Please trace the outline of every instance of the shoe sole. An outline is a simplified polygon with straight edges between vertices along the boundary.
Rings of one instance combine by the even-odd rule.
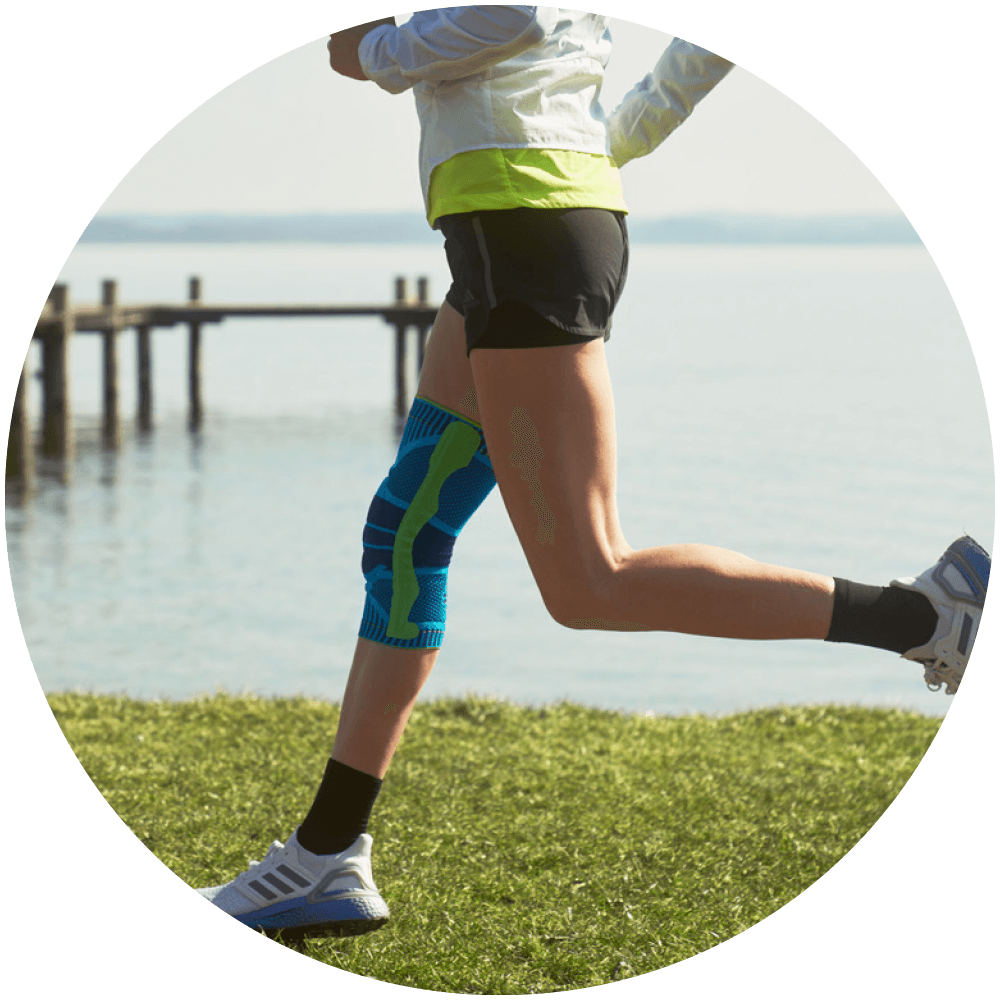
[[[380,895],[362,895],[353,895],[319,902],[288,906],[284,909],[235,915],[240,922],[269,936],[282,934],[286,937],[323,936],[355,936],[377,930],[389,920],[388,908]]]
[[[325,923],[305,926],[272,928],[248,925],[263,933],[270,939],[288,943],[296,943],[308,938],[321,937],[348,937],[359,936],[376,931],[388,923],[389,917],[372,920],[333,921]]]

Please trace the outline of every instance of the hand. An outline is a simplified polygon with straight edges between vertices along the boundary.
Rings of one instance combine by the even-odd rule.
[[[364,82],[368,79],[362,70],[358,56],[358,48],[363,38],[376,27],[383,25],[395,25],[394,18],[388,17],[343,30],[331,35],[327,46],[330,56],[330,64],[332,69],[341,75]]]

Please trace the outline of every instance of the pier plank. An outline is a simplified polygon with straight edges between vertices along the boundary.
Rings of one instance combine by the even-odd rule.
[[[32,336],[42,343],[43,421],[40,446],[43,453],[61,459],[72,459],[74,445],[70,403],[68,351],[73,334],[92,333],[103,335],[104,440],[113,447],[120,442],[117,334],[135,328],[137,339],[138,384],[137,423],[141,432],[152,428],[152,330],[187,325],[188,331],[189,426],[196,431],[202,423],[201,356],[202,326],[239,318],[370,317],[383,319],[395,332],[394,408],[400,421],[407,414],[410,398],[406,368],[408,332],[412,326],[417,334],[417,372],[422,368],[427,336],[439,309],[428,302],[428,279],[418,278],[416,302],[408,299],[406,278],[395,278],[393,302],[371,304],[261,303],[203,303],[200,277],[191,277],[187,303],[119,303],[116,281],[103,281],[101,304],[71,304],[67,285],[55,285],[39,316]],[[21,475],[31,457],[23,454],[28,433],[23,408],[17,408],[12,420],[7,469],[8,477]]]

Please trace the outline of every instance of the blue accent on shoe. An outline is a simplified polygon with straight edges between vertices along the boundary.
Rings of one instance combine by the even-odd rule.
[[[265,930],[294,929],[306,930],[313,926],[354,921],[369,921],[386,919],[388,911],[380,896],[374,899],[369,895],[360,895],[336,894],[331,899],[312,903],[303,903],[301,896],[296,900],[286,901],[267,908],[243,915],[238,915],[236,919],[248,926]]]
[[[991,559],[988,553],[969,536],[965,536],[953,542],[948,551],[956,554],[965,559],[970,567],[977,575],[979,579],[970,583],[977,591],[988,588],[991,565]],[[968,580],[968,574],[962,573]],[[961,563],[956,564],[962,569]]]

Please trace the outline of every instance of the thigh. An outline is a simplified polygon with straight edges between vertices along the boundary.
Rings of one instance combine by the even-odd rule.
[[[609,571],[630,551],[620,531],[616,501],[616,451],[613,397],[601,339],[582,344],[528,349],[475,349],[470,357],[484,433],[505,505],[547,606],[578,602],[581,594],[597,594]]]
[[[441,306],[427,341],[423,366],[416,394],[478,422],[480,417],[473,385],[472,369],[466,351],[463,317],[446,301]]]

